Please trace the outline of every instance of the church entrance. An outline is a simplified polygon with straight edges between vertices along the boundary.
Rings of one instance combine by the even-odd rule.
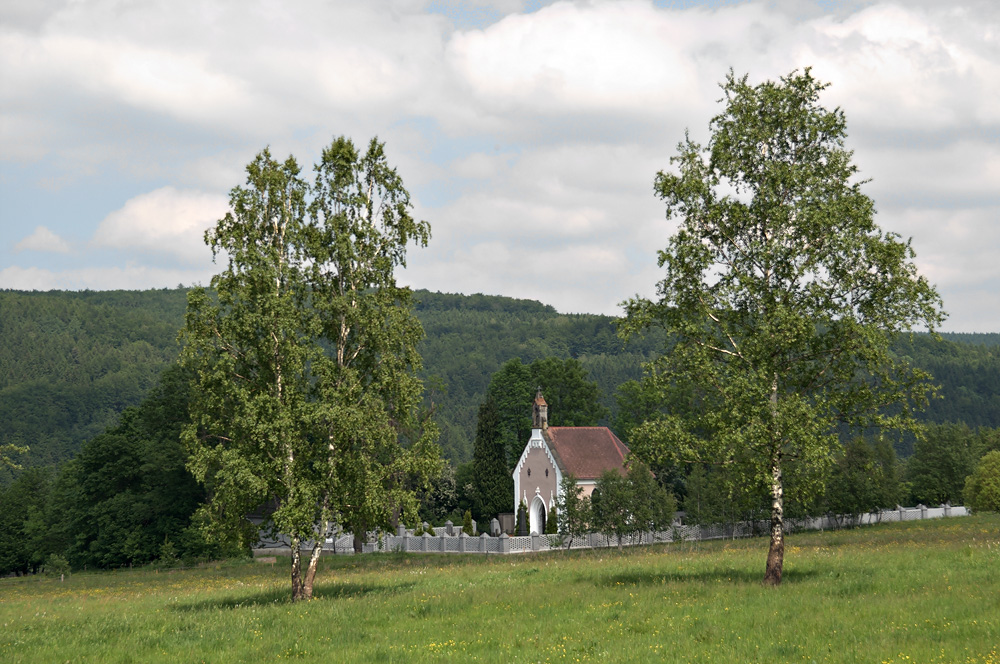
[[[536,495],[533,500],[529,512],[529,532],[541,534],[545,533],[546,511],[545,505],[541,497]]]

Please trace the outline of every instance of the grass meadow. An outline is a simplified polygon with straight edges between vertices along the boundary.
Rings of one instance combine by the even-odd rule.
[[[847,531],[795,534],[787,539],[784,585],[776,589],[761,586],[767,539],[677,544],[644,548],[490,557],[423,554],[324,557],[313,602],[291,604],[287,560],[278,563],[230,562],[171,572],[148,570],[75,574],[65,579],[0,578],[0,662],[279,662],[287,660],[341,662],[835,662],[1000,664],[1000,516],[979,516],[885,525]]]

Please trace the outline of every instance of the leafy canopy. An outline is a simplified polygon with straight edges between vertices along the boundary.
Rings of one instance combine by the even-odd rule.
[[[374,138],[362,155],[347,138],[338,138],[323,152],[310,187],[293,157],[278,163],[265,148],[247,167],[247,184],[231,190],[231,211],[205,236],[216,257],[225,259],[225,268],[211,280],[218,301],[201,288],[190,292],[182,358],[197,374],[192,410],[193,422],[184,435],[192,448],[191,471],[209,486],[212,498],[206,509],[218,524],[247,527],[245,515],[264,506],[265,523],[274,533],[287,535],[292,545],[293,599],[308,598],[322,541],[335,525],[357,533],[387,525],[395,509],[414,515],[415,500],[403,481],[410,473],[427,474],[435,467],[434,427],[412,421],[423,388],[415,375],[421,364],[416,348],[423,332],[412,311],[410,290],[396,286],[394,268],[404,266],[407,244],[427,245],[430,226],[409,216],[410,199],[397,172],[387,164],[383,145]],[[314,541],[308,572],[299,576],[298,543]],[[399,445],[400,431],[419,432],[409,449]]]
[[[838,445],[838,424],[862,427],[911,428],[911,409],[927,402],[927,375],[894,358],[888,348],[895,333],[925,326],[932,330],[943,320],[938,293],[916,270],[911,243],[880,229],[874,222],[874,202],[863,192],[850,151],[845,148],[846,120],[841,109],[828,110],[818,103],[824,86],[807,70],[754,86],[730,73],[722,86],[724,110],[710,122],[711,137],[706,147],[686,136],[671,161],[676,170],[657,174],[654,188],[679,226],[657,261],[666,273],[657,286],[658,299],[635,298],[625,303],[626,315],[619,328],[626,337],[654,328],[663,328],[670,339],[663,355],[647,365],[646,379],[673,410],[635,429],[632,451],[655,467],[667,462],[708,462],[738,467],[737,481],[765,487],[771,498],[772,540],[767,580],[780,583],[784,487],[784,472],[795,474],[794,490],[803,494],[817,494]]]

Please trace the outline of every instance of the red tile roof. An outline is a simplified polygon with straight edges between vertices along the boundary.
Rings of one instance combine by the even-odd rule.
[[[606,427],[548,427],[543,433],[561,468],[564,473],[571,473],[579,479],[597,479],[605,470],[616,469],[624,475],[624,460],[629,448]]]

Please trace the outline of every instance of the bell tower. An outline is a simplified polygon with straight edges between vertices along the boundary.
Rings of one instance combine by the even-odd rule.
[[[541,389],[539,386],[533,404],[533,429],[548,429],[547,416],[547,404],[542,395]]]

